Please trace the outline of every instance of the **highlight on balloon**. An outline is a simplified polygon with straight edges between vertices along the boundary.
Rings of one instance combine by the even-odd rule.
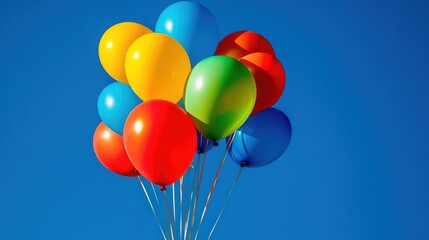
[[[274,106],[283,94],[286,83],[286,74],[283,65],[277,58],[273,47],[269,41],[259,33],[247,30],[233,32],[220,39],[219,27],[214,14],[201,4],[190,1],[181,1],[168,6],[159,16],[154,30],[140,23],[132,22],[120,22],[108,28],[100,38],[98,50],[100,65],[112,79],[112,83],[106,86],[98,96],[97,109],[101,120],[93,135],[93,147],[96,157],[105,168],[119,175],[136,178],[147,200],[163,239],[211,239],[228,202],[244,169],[263,167],[281,158],[289,145],[292,133],[290,120],[283,111]],[[236,177],[229,182],[229,190],[222,199],[216,198],[218,181],[222,179],[222,172],[226,160],[236,164]],[[221,207],[211,209],[214,200]],[[211,210],[212,218],[207,217]]]

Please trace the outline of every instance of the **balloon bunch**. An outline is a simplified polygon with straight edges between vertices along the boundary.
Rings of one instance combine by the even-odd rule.
[[[276,58],[271,44],[260,34],[250,31],[235,32],[220,40],[217,22],[208,9],[197,3],[185,1],[170,5],[159,16],[154,32],[141,24],[130,22],[119,23],[109,28],[101,38],[98,49],[100,62],[108,74],[117,81],[104,88],[98,97],[98,111],[102,121],[96,129],[93,138],[93,147],[99,161],[111,171],[124,176],[138,177],[156,218],[156,214],[140,175],[153,184],[158,184],[165,195],[166,186],[172,185],[174,194],[174,183],[180,180],[180,193],[181,199],[185,173],[195,172],[194,182],[189,183],[192,193],[182,232],[182,221],[180,225],[180,239],[191,239],[200,185],[207,151],[225,137],[227,142],[224,156],[221,160],[200,220],[200,225],[227,153],[242,167],[259,167],[271,163],[280,157],[288,146],[291,135],[290,121],[282,111],[271,107],[281,96],[285,87],[286,77],[282,65]],[[170,232],[160,226],[164,239],[174,239],[175,235],[169,214]],[[200,154],[204,154],[204,160],[200,160]],[[193,164],[196,154],[199,159]]]

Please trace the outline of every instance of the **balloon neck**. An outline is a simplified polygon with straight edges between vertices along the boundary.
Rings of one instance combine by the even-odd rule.
[[[240,163],[240,167],[245,167],[247,165],[247,161],[243,161]]]
[[[162,191],[166,191],[166,189],[165,185],[162,185],[160,189]]]
[[[213,140],[213,146],[219,146],[219,142],[218,144],[217,140]]]

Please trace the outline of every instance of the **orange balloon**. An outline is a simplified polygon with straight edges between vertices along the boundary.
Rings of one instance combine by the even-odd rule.
[[[238,59],[242,57],[251,53],[260,52],[264,52],[275,56],[274,50],[268,40],[261,35],[255,32],[249,31],[239,31],[231,34],[222,39],[219,43],[216,50],[215,55],[224,55],[229,56],[233,58]]]
[[[247,55],[239,59],[251,72],[255,80],[256,86],[256,102],[251,115],[264,110],[270,107],[276,103],[281,96],[284,90],[286,82],[286,77],[284,69],[281,63],[273,56],[269,54],[265,53],[258,52]]]
[[[96,155],[99,160],[105,167],[111,171],[124,176],[136,176],[140,175],[130,161],[126,153],[123,142],[123,137],[109,129],[102,121],[96,129],[94,133],[93,140],[93,145],[94,151]]]

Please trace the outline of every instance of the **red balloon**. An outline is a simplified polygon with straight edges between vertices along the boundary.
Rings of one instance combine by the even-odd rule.
[[[164,100],[151,100],[142,103],[135,108],[129,115],[124,126],[124,140],[125,148],[131,161],[139,172],[150,181],[164,187],[173,183],[179,179],[189,168],[193,160],[197,147],[197,139],[196,130],[190,117],[186,112],[175,104]]]
[[[124,176],[136,176],[140,175],[130,161],[126,153],[123,142],[123,137],[109,129],[102,121],[96,129],[93,136],[93,145],[94,151],[96,155],[99,160],[105,167],[111,171]]]
[[[251,53],[260,52],[264,52],[275,56],[274,50],[268,40],[261,35],[257,33],[250,31],[239,31],[231,34],[222,39],[219,43],[215,52],[215,55],[224,55],[232,57],[238,59],[242,57]]]
[[[256,83],[257,93],[256,103],[252,112],[252,115],[256,113],[264,110],[270,107],[276,103],[281,96],[285,87],[286,81],[286,75],[281,63],[273,56],[269,54],[265,53],[253,53],[243,57],[238,60],[246,65],[252,73]]]

